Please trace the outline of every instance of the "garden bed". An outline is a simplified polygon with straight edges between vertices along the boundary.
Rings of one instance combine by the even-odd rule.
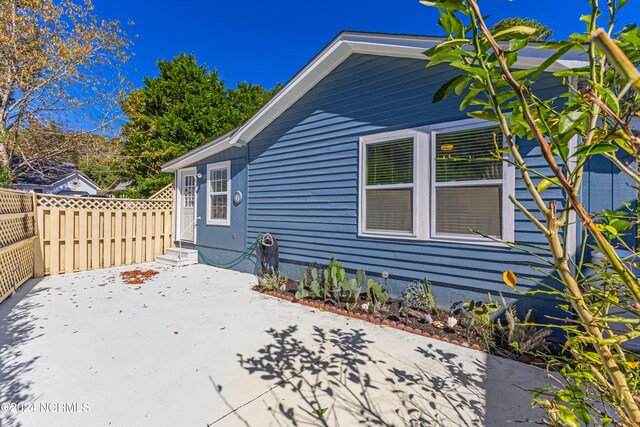
[[[431,285],[426,278],[409,284],[402,294],[402,298],[390,298],[383,284],[389,275],[383,272],[382,281],[368,278],[362,269],[357,270],[354,278],[347,277],[346,271],[334,257],[327,265],[314,264],[300,274],[300,281],[292,280],[273,271],[262,276],[254,290],[286,300],[330,312],[380,325],[389,327],[494,354],[536,366],[555,369],[544,362],[548,354],[562,354],[562,346],[549,340],[551,329],[535,327],[535,311],[528,310],[522,323],[518,318],[515,308],[504,301],[499,302],[488,296],[487,301],[470,301],[458,304],[446,310],[438,309]],[[502,322],[496,319],[503,315],[506,319]]]
[[[474,330],[464,326],[466,320],[460,315],[452,314],[447,312],[429,313],[432,319],[432,323],[428,324],[425,320],[426,311],[415,307],[403,310],[401,300],[391,299],[384,305],[384,309],[375,315],[369,310],[364,310],[368,303],[362,296],[357,302],[346,304],[330,299],[324,301],[309,297],[302,299],[296,299],[295,294],[298,284],[290,280],[287,284],[285,290],[269,291],[256,286],[253,290],[272,296],[311,307],[348,317],[363,320],[378,325],[387,326],[408,332],[437,339],[477,350],[489,351],[487,344]],[[447,326],[440,328],[435,326],[439,322],[445,326],[450,317],[456,318],[457,324],[452,328]]]

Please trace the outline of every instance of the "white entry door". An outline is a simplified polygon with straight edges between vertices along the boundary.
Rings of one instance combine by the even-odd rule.
[[[185,171],[181,173],[180,192],[181,197],[180,204],[180,236],[178,236],[178,240],[194,242],[195,230],[195,221],[196,189],[196,171]]]

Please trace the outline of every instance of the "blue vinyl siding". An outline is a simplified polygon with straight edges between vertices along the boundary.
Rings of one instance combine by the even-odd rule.
[[[502,283],[502,271],[510,268],[523,277],[534,274],[530,266],[540,264],[535,258],[520,251],[496,246],[361,237],[357,236],[358,164],[358,140],[360,136],[463,119],[468,117],[458,109],[461,97],[453,97],[436,105],[431,102],[435,91],[457,73],[445,64],[426,69],[426,61],[365,55],[352,55],[253,139],[249,144],[248,227],[250,236],[263,232],[270,232],[278,239],[282,262],[305,266],[312,262],[324,262],[334,255],[349,269],[362,267],[375,276],[386,270],[398,284],[393,291],[400,293],[400,283],[427,277],[442,288],[458,289],[460,294],[475,290],[482,293],[508,290]],[[544,241],[525,217],[516,212],[516,241],[540,246]],[[543,96],[551,96],[557,92],[557,80],[546,78],[540,86]],[[515,193],[526,206],[533,208],[533,203],[518,179]],[[538,153],[533,143],[527,153],[532,161]],[[548,196],[558,195],[549,189]]]
[[[228,149],[209,157],[195,164],[198,173],[203,176],[197,180],[197,205],[199,220],[196,227],[196,239],[197,247],[205,252],[207,256],[216,262],[224,262],[235,257],[244,250],[247,240],[246,207],[247,179],[246,156],[246,147]],[[238,205],[234,204],[232,199],[230,208],[231,220],[230,226],[206,225],[207,213],[206,207],[207,199],[207,165],[224,161],[231,161],[231,196],[236,191],[241,191],[245,199]]]
[[[229,149],[197,164],[199,172],[206,174],[206,164],[226,160],[233,160],[233,191],[239,189],[246,195],[243,203],[233,208],[232,225],[227,231],[204,225],[206,188],[200,185],[198,195],[199,211],[203,219],[198,226],[198,247],[215,260],[226,261],[234,257],[260,233],[270,232],[279,242],[281,270],[290,275],[314,262],[324,263],[334,255],[349,269],[365,268],[369,275],[379,276],[382,271],[390,272],[388,284],[391,292],[398,296],[406,283],[426,276],[435,284],[439,305],[446,305],[464,298],[502,292],[508,296],[508,288],[502,283],[502,272],[510,268],[519,276],[518,286],[522,291],[536,286],[536,279],[550,284],[554,282],[531,268],[551,269],[536,258],[522,251],[505,247],[444,242],[358,237],[358,141],[360,136],[464,119],[468,116],[457,108],[462,98],[454,96],[441,103],[433,104],[432,99],[438,88],[459,72],[445,65],[426,68],[426,61],[356,54],[348,58],[255,137],[246,147]],[[618,189],[609,198],[595,187],[618,185],[625,181],[599,166],[587,177],[584,191],[592,209],[609,208],[629,200],[631,191]],[[530,246],[546,246],[545,239],[523,214],[515,210],[515,241],[542,255],[546,253]],[[558,95],[560,88],[560,80],[548,74],[537,84],[537,95],[544,98]],[[535,142],[518,141],[527,163],[534,167],[545,165]],[[534,203],[516,173],[515,194],[525,207],[536,213]],[[252,272],[256,271],[256,257],[252,257],[234,268]],[[552,188],[543,193],[547,199],[560,198],[560,190]],[[549,171],[542,167],[541,172],[550,175]]]
[[[601,156],[594,156],[585,168],[585,176],[582,191],[583,202],[589,212],[600,212],[605,209],[616,211],[635,211],[637,202],[638,192],[636,185],[623,173],[608,160]],[[634,158],[620,149],[619,159],[633,168],[638,168]],[[636,233],[636,227],[629,230],[623,238],[628,246],[635,247]]]

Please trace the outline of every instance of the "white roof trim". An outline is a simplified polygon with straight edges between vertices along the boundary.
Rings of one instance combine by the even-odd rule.
[[[33,185],[37,187],[53,187],[61,182],[70,178],[74,176],[77,176],[90,186],[97,190],[100,190],[100,187],[90,178],[84,174],[79,172],[73,172],[47,185],[30,184],[28,185]]]
[[[162,171],[171,172],[187,166],[232,146],[245,145],[275,119],[349,56],[354,53],[428,60],[423,52],[445,40],[440,37],[431,37],[344,32],[339,35],[303,68],[258,111],[242,125],[233,131],[195,149],[176,159],[163,165]],[[522,50],[515,68],[531,68],[542,64],[553,52],[528,47]],[[570,52],[560,60],[556,61],[548,70],[553,71],[585,66],[586,62],[580,60],[576,53]]]
[[[49,187],[53,188],[58,184],[74,176],[76,176],[81,179],[90,186],[96,190],[100,190],[100,186],[93,180],[83,173],[77,172],[72,172],[69,174],[64,176],[58,180],[54,181],[50,184],[36,184],[29,182],[19,182],[15,184],[25,186],[48,188]]]
[[[171,161],[164,164],[161,170],[164,172],[174,172],[179,169],[189,166],[198,161],[206,158],[224,150],[230,147],[229,143],[231,132],[224,135],[200,146]]]

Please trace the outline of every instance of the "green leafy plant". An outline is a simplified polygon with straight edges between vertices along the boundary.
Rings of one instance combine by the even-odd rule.
[[[403,294],[405,300],[410,303],[418,307],[432,311],[437,314],[436,302],[431,285],[426,277],[422,280],[411,283],[405,290]]]
[[[335,298],[337,292],[338,293],[341,292],[343,284],[346,279],[346,272],[344,268],[337,262],[334,257],[330,262],[328,267],[324,270],[324,292],[325,298],[329,295],[333,294]]]
[[[496,301],[493,301],[490,294],[488,294],[488,301],[484,302],[472,300],[463,304],[463,308],[472,315],[472,323],[476,322],[484,326],[492,324],[492,315],[498,312],[501,308],[500,304]]]
[[[311,277],[311,281],[309,287],[312,293],[318,298],[322,299],[326,299],[326,295],[324,289],[318,281],[318,271],[316,268],[312,268],[310,273]]]
[[[252,83],[239,83],[236,88],[227,88],[217,70],[212,70],[197,61],[194,55],[182,53],[169,60],[157,61],[158,70],[154,77],[147,77],[141,87],[131,91],[125,98],[122,107],[128,119],[121,129],[123,137],[122,152],[124,170],[122,178],[135,180],[137,191],[128,195],[134,197],[147,196],[173,181],[172,175],[160,172],[162,164],[196,147],[203,141],[212,139],[241,124],[265,103],[269,100],[277,88],[268,90]]]
[[[13,173],[11,169],[11,168],[0,165],[0,188],[3,187],[9,187],[13,180]]]
[[[308,285],[309,280],[307,275],[304,271],[300,273],[300,278],[297,290],[295,294],[295,298],[298,299],[302,299],[308,296],[309,296],[309,294],[308,290],[309,284]]]
[[[279,290],[280,284],[280,277],[272,267],[271,270],[258,279],[259,286],[262,290],[273,291]]]
[[[367,283],[367,301],[384,305],[389,299],[389,295],[381,283],[376,281],[370,278]]]
[[[357,303],[360,295],[362,291],[362,286],[359,286],[357,279],[350,279],[342,282],[341,287],[341,300],[346,303],[348,309],[353,309]],[[351,302],[352,306],[348,307]]]
[[[356,272],[356,279],[359,287],[364,287],[367,278],[366,273],[363,269],[358,269]]]

